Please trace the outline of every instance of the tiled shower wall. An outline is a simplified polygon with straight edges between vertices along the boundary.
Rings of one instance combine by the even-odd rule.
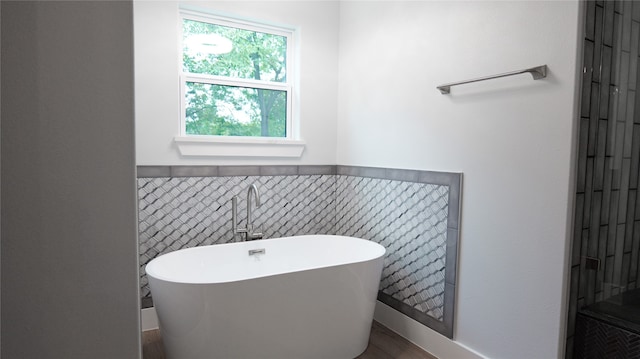
[[[259,189],[262,205],[255,210],[254,224],[268,238],[307,234],[334,234],[354,236],[375,241],[387,248],[379,295],[380,300],[450,337],[452,333],[461,174],[338,166],[278,166],[270,167],[138,167],[141,294],[144,308],[152,304],[144,270],[145,263],[161,254],[188,247],[237,241],[231,230],[231,198],[235,195],[239,197],[238,219],[241,227],[246,219],[246,190],[254,182]]]
[[[640,35],[640,1],[586,1],[587,15],[585,24],[583,85],[580,117],[576,197],[567,342],[567,357],[572,358],[576,314],[579,309],[630,289],[639,288],[640,266],[640,193],[639,189],[640,151],[640,92],[638,88]]]

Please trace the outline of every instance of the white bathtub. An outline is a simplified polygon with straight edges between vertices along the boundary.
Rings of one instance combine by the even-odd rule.
[[[291,359],[314,358],[354,358],[364,351],[367,346],[382,268],[385,249],[377,243],[352,237],[321,235],[310,235],[206,246],[180,250],[158,257],[147,264],[146,271],[167,355],[169,359],[236,358],[266,358]],[[248,255],[249,250],[262,250],[266,254]]]

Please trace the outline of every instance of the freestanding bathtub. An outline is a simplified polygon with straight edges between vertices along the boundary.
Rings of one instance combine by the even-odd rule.
[[[367,347],[385,251],[381,245],[364,239],[327,235],[309,235],[224,244],[183,249],[158,257],[147,264],[146,269],[167,357],[171,359],[234,358],[275,358],[279,359],[326,358],[354,358],[363,352]]]

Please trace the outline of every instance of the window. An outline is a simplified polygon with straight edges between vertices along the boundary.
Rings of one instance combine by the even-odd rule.
[[[193,12],[183,11],[181,15],[182,34],[181,39],[182,66],[181,70],[182,136],[211,136],[231,138],[269,138],[292,139],[292,64],[293,30],[286,29]]]

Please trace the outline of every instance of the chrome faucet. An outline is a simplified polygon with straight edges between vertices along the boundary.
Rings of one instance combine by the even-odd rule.
[[[261,203],[258,189],[256,185],[252,184],[249,188],[247,192],[247,224],[245,228],[238,228],[237,219],[237,196],[232,197],[232,225],[233,233],[245,233],[245,240],[250,240],[261,239],[263,236],[263,234],[259,232],[254,232],[252,217],[252,193],[255,200],[256,208],[260,207]]]
[[[260,204],[260,199],[259,192],[255,184],[252,184],[249,188],[247,194],[247,225],[246,240],[262,239],[263,234],[258,232],[253,232],[252,209],[251,194],[253,193],[255,198],[256,208],[260,207],[261,203]]]

